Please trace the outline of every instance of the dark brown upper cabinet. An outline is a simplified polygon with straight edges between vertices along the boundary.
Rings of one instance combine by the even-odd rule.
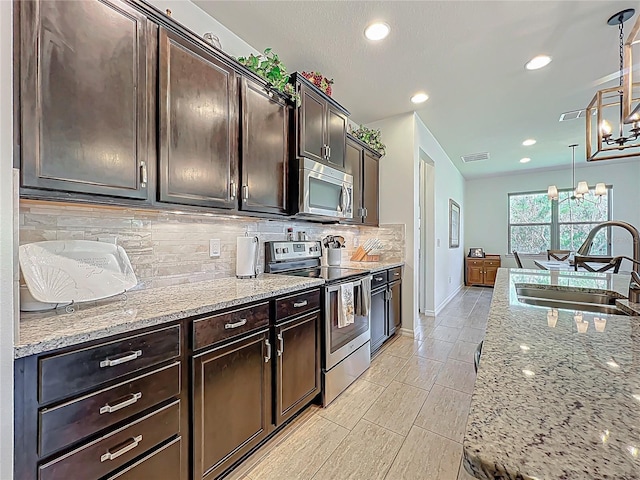
[[[375,226],[379,225],[379,165],[380,155],[352,136],[347,134],[345,161],[345,171],[353,176],[354,182],[353,194],[354,198],[353,218],[342,221],[346,223],[361,224]]]
[[[168,30],[161,28],[159,46],[159,188],[159,200],[164,202],[232,209],[237,207],[239,145],[238,78],[234,70],[207,51]]]
[[[19,1],[20,29],[20,46],[21,185],[26,188],[140,199],[148,199],[149,171],[155,162],[153,113],[155,109],[155,27],[141,14],[123,2],[115,0],[77,2],[51,1]]]
[[[292,108],[284,98],[262,85],[243,77],[241,94],[242,132],[241,168],[242,183],[240,209],[246,211],[281,214],[287,214],[287,185],[290,150],[289,145],[289,136]]]
[[[299,157],[305,157],[341,169],[345,169],[346,136],[348,111],[334,100],[322,92],[304,77],[296,72],[292,77],[302,102],[296,111],[297,146],[297,153]]]

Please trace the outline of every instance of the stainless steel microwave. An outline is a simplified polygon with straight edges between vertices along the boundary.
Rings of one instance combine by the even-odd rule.
[[[299,195],[298,216],[311,217],[322,217],[332,219],[353,219],[353,176],[336,169],[307,158],[301,158],[299,164]]]

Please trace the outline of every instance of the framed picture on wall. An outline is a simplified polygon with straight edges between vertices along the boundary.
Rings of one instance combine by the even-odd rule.
[[[459,248],[460,226],[460,207],[453,199],[449,199],[449,248]]]

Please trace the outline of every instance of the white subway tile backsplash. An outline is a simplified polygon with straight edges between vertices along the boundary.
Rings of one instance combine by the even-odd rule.
[[[139,281],[139,288],[150,288],[222,278],[234,275],[236,258],[236,238],[247,233],[258,236],[261,242],[283,240],[288,227],[293,227],[294,232],[305,231],[310,239],[318,240],[330,234],[345,236],[346,245],[343,258],[348,259],[354,251],[354,238],[358,237],[359,245],[371,238],[379,238],[384,245],[380,252],[385,260],[402,260],[404,256],[405,228],[402,224],[383,225],[379,228],[359,226],[328,225],[284,219],[273,220],[203,214],[180,214],[163,211],[109,208],[30,201],[21,201],[19,219],[21,244],[47,240],[77,239],[96,240],[100,237],[116,236],[118,245],[126,249]],[[209,241],[213,237],[221,240],[221,257],[209,258]],[[264,266],[264,248],[260,249],[260,265]]]

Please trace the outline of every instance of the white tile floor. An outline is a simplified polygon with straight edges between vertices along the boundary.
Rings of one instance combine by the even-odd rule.
[[[484,337],[492,290],[472,287],[462,290],[437,317],[421,317],[416,330],[416,338],[399,337],[391,341],[374,359],[370,369],[326,409],[311,406],[289,427],[248,459],[230,478],[248,480],[365,480],[376,479],[399,480],[472,480],[461,466],[462,445],[475,379],[473,356],[476,346]]]

